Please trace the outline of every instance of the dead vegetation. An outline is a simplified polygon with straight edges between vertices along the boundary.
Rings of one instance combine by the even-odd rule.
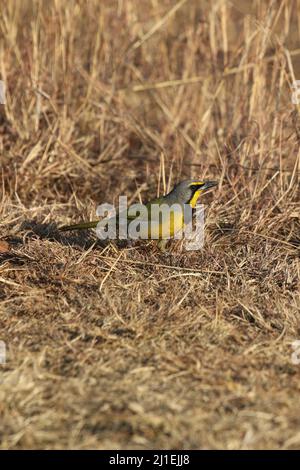
[[[300,338],[299,259],[300,233],[299,185],[299,106],[292,103],[293,83],[300,73],[299,26],[299,2],[293,0],[244,2],[180,0],[48,1],[0,1],[0,78],[7,83],[7,103],[0,106],[1,209],[0,282],[0,339],[7,344],[7,363],[0,366],[0,440],[2,448],[300,448],[299,382],[300,366],[292,362],[292,342]],[[180,242],[173,243],[169,254],[160,254],[150,242],[131,247],[101,246],[92,233],[59,235],[55,225],[94,218],[97,204],[116,201],[119,194],[127,194],[131,201],[150,198],[181,179],[197,175],[220,180],[220,189],[202,199],[206,206],[206,241],[202,251],[186,252]]]

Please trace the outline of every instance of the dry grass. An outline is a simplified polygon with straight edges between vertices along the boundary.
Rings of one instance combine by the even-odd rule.
[[[0,339],[6,341],[8,352],[7,365],[0,365],[0,439],[2,448],[300,448],[299,391],[300,366],[291,362],[291,342],[300,338],[299,257],[300,233],[299,184],[299,152],[300,130],[299,107],[291,102],[291,85],[300,74],[299,49],[300,21],[299,2],[293,0],[244,2],[177,0],[37,1],[1,1],[0,18],[0,76],[7,84],[7,104],[0,109],[1,203],[1,292]],[[55,225],[94,217],[96,205],[114,201],[119,194],[127,194],[132,201],[145,200],[182,178],[199,175],[220,180],[220,189],[205,197],[207,226],[204,250],[186,253],[178,241],[167,255],[158,252],[152,244],[142,243],[133,247],[99,246],[92,233],[58,235]]]

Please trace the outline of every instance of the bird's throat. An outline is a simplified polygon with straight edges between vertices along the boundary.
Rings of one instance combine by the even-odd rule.
[[[199,190],[195,191],[195,192],[189,202],[190,206],[193,208],[195,208],[197,201],[202,191],[201,190],[200,188]]]

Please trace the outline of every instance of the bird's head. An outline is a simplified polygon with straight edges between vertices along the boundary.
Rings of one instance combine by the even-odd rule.
[[[204,180],[188,179],[190,180],[185,180],[176,185],[172,192],[176,198],[180,203],[189,204],[194,208],[200,195],[209,189],[218,185],[217,181]]]

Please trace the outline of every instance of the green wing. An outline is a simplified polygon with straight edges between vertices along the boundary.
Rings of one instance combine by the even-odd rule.
[[[65,231],[80,230],[84,230],[94,228],[96,228],[99,222],[99,220],[95,220],[97,221],[83,222],[81,222],[77,224],[70,225],[66,225],[59,228],[59,231]],[[137,217],[132,215],[132,216],[127,214],[127,220],[130,221],[134,220]]]
[[[94,221],[86,222],[81,222],[77,224],[70,225],[66,225],[59,228],[60,231],[84,230],[87,229],[96,228],[99,222],[99,220]],[[163,197],[159,197],[152,200],[147,203],[146,206],[148,210],[148,221],[150,216],[151,211],[148,209],[150,209],[152,204],[160,204],[164,202],[165,202]],[[128,215],[128,212],[127,214],[127,220],[130,221],[134,220],[137,216],[135,215]]]

